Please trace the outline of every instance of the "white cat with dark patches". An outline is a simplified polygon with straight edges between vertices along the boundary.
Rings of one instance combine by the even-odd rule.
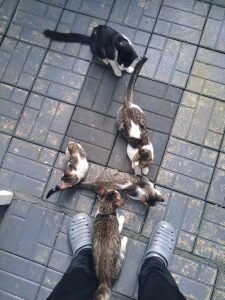
[[[49,30],[45,30],[44,35],[52,40],[61,42],[74,43],[80,43],[90,45],[91,53],[96,56],[102,60],[106,64],[110,64],[116,76],[121,77],[122,75],[122,71],[124,70],[129,73],[132,73],[134,69],[130,66],[138,56],[135,51],[131,43],[127,37],[121,34],[108,26],[103,25],[99,25],[93,29],[91,36],[87,36],[82,34],[74,33],[63,33]]]
[[[116,124],[118,129],[122,134],[127,141],[128,142],[127,151],[128,156],[131,162],[136,175],[147,175],[149,170],[149,165],[153,163],[154,156],[154,152],[152,143],[150,142],[145,124],[145,115],[142,109],[137,105],[133,103],[133,94],[134,84],[143,64],[146,62],[147,58],[143,57],[136,65],[133,73],[128,84],[127,90],[124,103],[117,113]]]
[[[65,189],[70,188],[79,183],[87,174],[89,166],[88,163],[87,159],[87,155],[86,153],[80,144],[73,142],[69,142],[67,147],[66,154],[69,158],[69,159],[66,170],[64,170],[64,174],[61,178],[61,182],[60,185],[57,185],[49,191],[46,197],[49,198],[54,192]]]

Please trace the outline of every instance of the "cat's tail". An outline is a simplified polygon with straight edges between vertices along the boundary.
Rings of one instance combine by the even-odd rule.
[[[61,42],[74,43],[90,44],[91,42],[91,37],[89,36],[77,33],[64,33],[48,30],[43,31],[44,35],[52,40]]]
[[[133,100],[133,95],[134,85],[138,75],[143,65],[147,60],[148,58],[144,56],[138,61],[138,62],[135,66],[134,70],[129,81],[125,97],[125,101],[124,104],[125,106],[129,106],[130,102],[131,104]]]
[[[109,284],[104,283],[100,283],[100,284],[96,292],[95,291],[94,300],[109,300],[111,295],[111,290],[108,285]]]

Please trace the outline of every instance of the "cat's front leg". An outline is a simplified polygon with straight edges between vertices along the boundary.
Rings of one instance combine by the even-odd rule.
[[[141,170],[143,175],[147,175],[149,171],[149,169],[150,168],[146,167]]]
[[[122,231],[125,220],[125,217],[123,215],[119,215],[121,216],[118,216],[119,230],[120,233]]]
[[[123,261],[126,251],[126,250],[128,239],[126,236],[124,236],[121,238],[121,242],[120,255],[120,256]]]
[[[108,60],[108,61],[110,64],[114,72],[114,73],[117,77],[121,77],[122,75],[122,73],[117,62],[114,60]]]
[[[109,64],[109,62],[107,58],[103,59],[102,58],[103,63],[107,65]]]
[[[131,66],[130,66],[126,68],[125,67],[126,72],[130,74],[132,74],[134,70],[135,69]]]

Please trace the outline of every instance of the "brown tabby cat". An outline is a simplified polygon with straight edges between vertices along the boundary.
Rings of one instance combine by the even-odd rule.
[[[127,238],[125,237],[121,240],[120,233],[122,229],[124,221],[124,216],[118,217],[117,208],[123,206],[124,202],[119,192],[113,189],[106,189],[101,186],[98,190],[98,194],[100,195],[99,205],[94,224],[93,254],[96,273],[96,275],[99,281],[99,286],[94,296],[94,300],[109,300],[111,293],[111,288],[119,276],[126,249]]]
[[[135,171],[136,176],[142,174],[147,175],[149,165],[153,163],[154,156],[152,143],[150,142],[145,124],[145,115],[142,109],[137,105],[133,103],[133,94],[134,84],[137,77],[141,68],[148,58],[143,57],[136,65],[133,73],[128,84],[127,90],[124,103],[122,107],[118,110],[117,114],[116,123],[118,129],[122,134],[128,143],[127,149],[127,153],[132,163],[132,167]]]
[[[73,142],[69,142],[67,148],[66,153],[69,157],[69,161],[67,165],[67,168],[68,169],[64,170],[64,174],[61,178],[61,184],[56,186],[49,191],[46,197],[47,198],[49,198],[54,192],[72,187],[81,181],[87,174],[88,170],[88,166],[87,155],[81,145],[77,143]]]

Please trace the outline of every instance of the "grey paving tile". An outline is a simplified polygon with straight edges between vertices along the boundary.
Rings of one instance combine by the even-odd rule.
[[[53,290],[53,289],[60,280],[62,278],[63,274],[59,272],[57,272],[51,269],[47,268],[47,269],[44,276],[42,283],[42,293],[44,287],[44,296],[47,292],[48,294],[48,290]]]
[[[145,252],[146,244],[143,243],[132,239],[128,239],[127,247],[126,251],[125,258],[120,276],[120,277],[113,289],[114,291],[119,293],[128,297],[137,299],[137,292],[138,284],[137,279],[140,266]],[[129,274],[129,280],[127,280],[127,274]]]
[[[54,52],[48,51],[34,84],[33,91],[44,95],[48,97],[52,97],[65,102],[72,104],[76,104],[78,97],[84,81],[84,74],[83,70],[76,67],[77,64],[82,63],[79,59]]]
[[[225,184],[225,155],[224,153],[220,153],[216,168],[214,173],[207,198],[207,200],[211,202],[216,204],[223,205],[225,204],[225,198],[224,194]]]
[[[225,135],[224,135],[222,143],[220,149],[221,152],[225,152]]]
[[[0,127],[2,132],[10,134],[14,134],[14,132],[20,118],[22,111],[27,99],[28,93],[29,92],[1,83],[0,84]]]
[[[213,4],[223,6],[221,7],[225,7],[225,4],[223,0],[200,0],[200,1]]]
[[[203,216],[199,230],[199,236],[196,241],[194,249],[195,254],[201,257],[207,258],[220,263],[224,263],[225,251],[225,225],[224,220],[225,212],[224,208],[220,207],[210,204],[206,204],[206,208],[204,212]]]
[[[45,187],[51,172],[56,156],[57,152],[55,151],[20,140],[13,138],[8,151],[4,159],[2,167],[0,171],[0,175],[1,181],[0,185],[5,188],[9,188],[13,190],[27,193],[37,197],[41,197],[44,191]]]
[[[149,39],[151,35],[150,33],[139,29],[133,28],[120,24],[113,22],[109,20],[107,23],[107,25],[116,30],[127,37],[131,42],[132,43],[134,48],[138,55],[139,56],[143,56],[144,54],[149,41]]]
[[[64,8],[66,4],[67,0],[40,0],[38,1],[44,2],[48,4],[49,4],[61,7],[62,8]]]
[[[1,293],[0,291],[1,299],[5,300],[24,299],[35,299],[35,297],[37,293],[39,288],[39,284],[37,284],[31,281],[25,280],[23,278],[16,276],[10,274],[2,271],[0,271],[1,286],[5,285],[3,286],[5,287],[1,287]]]
[[[207,20],[201,40],[200,45],[214,50],[218,50],[224,52],[225,52],[225,41],[224,43],[225,37],[225,9],[222,8],[218,6],[212,5],[210,11],[209,16]]]
[[[57,27],[57,31],[64,32],[74,32],[90,36],[94,27],[98,25],[104,25],[105,21],[100,19],[81,14],[66,10],[64,10],[60,19],[59,23]],[[54,51],[59,52],[63,54],[70,55],[82,59],[88,60],[88,61],[92,60],[92,56],[89,45],[82,45],[79,43],[68,43],[56,42],[52,41],[50,47],[50,49]],[[84,73],[89,65],[89,62],[83,61],[78,60],[76,68],[82,68]]]
[[[225,103],[206,97],[200,95],[185,91],[175,120],[171,134],[176,137],[208,147],[219,150],[220,146],[222,140],[225,127],[225,122],[224,118],[225,110]],[[216,154],[213,151],[212,156]]]
[[[40,300],[47,299],[50,294],[52,290],[45,287],[41,286],[36,297],[36,300]]]
[[[217,273],[216,268],[210,267],[205,264],[188,259],[177,255],[173,255],[169,268],[179,287],[181,291],[187,299],[203,300],[207,300],[211,299],[211,295],[213,291],[213,287],[216,279]]]
[[[154,32],[158,34],[173,38],[193,44],[198,44],[202,33],[209,7],[209,5],[195,0],[188,1],[182,0],[166,0],[163,4],[155,27]],[[176,18],[173,17],[176,16]]]
[[[217,156],[217,152],[204,148],[204,147],[195,145],[188,142],[179,140],[175,138],[171,137],[168,144],[159,172],[157,179],[157,183],[161,185],[175,190],[179,192],[187,194],[191,196],[199,198],[204,200],[206,196],[213,173],[216,162]]]
[[[1,145],[0,152],[0,164],[1,164],[4,158],[6,152],[8,148],[9,144],[11,140],[11,136],[8,135],[3,133],[0,133],[0,141]]]
[[[186,85],[194,58],[197,48],[196,46],[154,34],[153,34],[147,49],[146,55],[148,58],[148,60],[141,70],[140,74],[145,77],[174,85],[179,87],[184,88]]]
[[[161,191],[165,198],[165,204],[158,204],[154,207],[151,207],[148,212],[142,231],[142,234],[147,237],[150,237],[153,229],[156,224],[161,220],[165,220],[171,223],[174,227],[178,234],[177,242],[176,247],[185,251],[192,252],[198,231],[205,204],[204,202],[200,200],[165,188],[160,188]]]
[[[6,30],[7,30],[8,26],[16,8],[19,1],[20,0],[2,0],[0,4],[0,32],[1,34],[5,34]]]
[[[27,139],[28,141],[55,149],[60,149],[63,138],[66,131],[72,115],[74,107],[71,105],[64,103],[42,96],[35,93],[30,93],[29,97],[16,129],[15,134],[18,138]]]
[[[141,2],[141,1],[130,0],[122,1],[116,0],[109,18],[109,20],[117,23],[136,28],[149,32],[152,32],[155,22],[161,6],[162,1],[160,0],[159,1],[149,0]]]
[[[46,50],[42,48],[9,38],[5,37],[1,45],[0,50],[0,80],[11,85],[29,90],[32,86],[41,64],[45,54]]]
[[[105,0],[107,1],[101,0],[77,0],[79,1],[68,0],[66,6],[67,9],[92,16],[106,20],[108,19],[113,3],[113,0]]]
[[[225,54],[210,50],[199,47],[188,82],[187,87],[188,90],[199,93],[200,94],[219,99],[223,101],[225,100],[224,84],[225,84],[224,76],[225,72]]]
[[[48,262],[61,224],[63,219],[64,214],[53,211],[33,204],[29,204],[29,210],[25,218],[14,215],[13,204],[7,213],[7,217],[2,222],[0,232],[1,236],[0,249],[19,256],[42,265],[47,265]],[[37,280],[37,276],[30,274],[31,270],[27,270],[30,279],[36,277],[33,281]],[[19,204],[24,202],[20,200],[16,200]],[[17,272],[27,272],[21,269]]]
[[[225,275],[223,271],[220,271],[217,278],[215,289],[213,295],[212,300],[220,300],[224,299],[225,295]]]
[[[48,47],[50,43],[49,39],[45,38],[42,32],[46,29],[54,30],[59,20],[62,10],[63,9],[53,6],[49,5],[45,3],[33,0],[21,0],[18,6],[15,14],[11,22],[8,30],[7,35],[11,37],[43,47]]]

